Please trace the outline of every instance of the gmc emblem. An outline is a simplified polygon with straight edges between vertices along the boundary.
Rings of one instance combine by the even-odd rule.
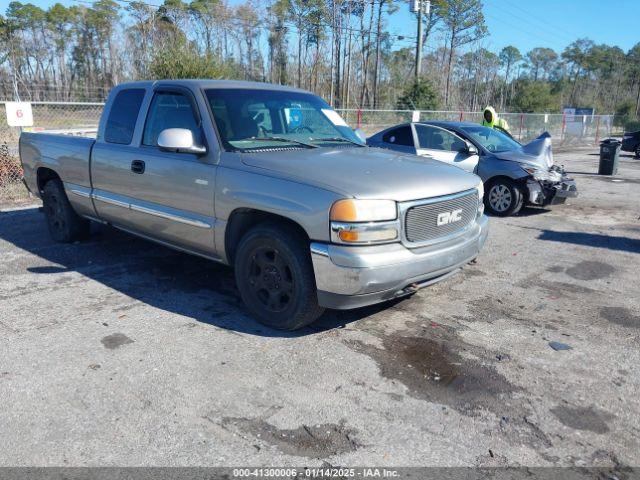
[[[440,226],[460,221],[462,218],[462,209],[458,209],[450,212],[443,212],[437,215],[437,226]]]

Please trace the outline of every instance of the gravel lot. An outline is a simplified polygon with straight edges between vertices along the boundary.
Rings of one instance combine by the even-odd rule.
[[[50,241],[41,213],[35,208],[0,212],[0,437],[0,465],[79,466],[112,465],[320,465],[326,461],[333,465],[600,466],[616,470],[640,464],[640,288],[640,162],[624,155],[618,177],[598,177],[596,150],[555,155],[577,179],[581,197],[549,210],[531,209],[512,219],[491,218],[490,238],[477,264],[467,266],[461,274],[403,301],[350,312],[328,313],[313,327],[291,335],[269,330],[252,321],[243,310],[229,269],[155,245],[105,227],[96,227],[90,242],[61,246]],[[555,351],[549,342],[567,343],[573,349]]]

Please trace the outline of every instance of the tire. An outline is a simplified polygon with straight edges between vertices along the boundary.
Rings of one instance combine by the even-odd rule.
[[[235,272],[236,282],[244,303],[255,318],[264,325],[281,330],[297,330],[315,321],[325,311],[317,304],[317,294],[314,274],[307,242],[294,228],[266,222],[251,229],[241,240],[235,255]]]
[[[489,182],[485,189],[486,193],[484,198],[486,210],[493,215],[504,217],[517,214],[521,209],[524,203],[524,195],[521,188],[513,181],[507,178],[499,178]]]
[[[90,226],[90,222],[76,214],[69,202],[62,184],[60,180],[55,179],[47,182],[44,187],[42,196],[43,204],[43,208],[49,232],[52,238],[57,242],[68,243],[88,237]]]
[[[640,159],[640,146],[639,144],[636,148],[635,153],[635,157],[636,159]]]

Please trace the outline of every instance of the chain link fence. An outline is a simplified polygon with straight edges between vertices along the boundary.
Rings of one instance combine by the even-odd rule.
[[[506,120],[515,139],[522,143],[526,143],[536,138],[545,131],[551,134],[554,146],[582,146],[597,145],[600,140],[621,132],[614,132],[614,115],[585,115],[504,113],[499,116]],[[338,111],[350,125],[361,129],[368,136],[395,124],[410,122],[416,118],[420,121],[438,120],[445,121],[462,121],[476,123],[482,123],[482,112],[456,111],[431,111],[343,109]]]
[[[514,114],[506,113],[501,115],[509,124],[513,136],[524,144],[547,130],[551,135],[555,146],[582,146],[595,145],[602,139],[622,132],[614,132],[614,119],[612,115],[574,116],[559,114]],[[28,131],[95,136],[104,103],[32,102],[34,126],[22,129]],[[18,156],[18,141],[21,129],[16,127],[9,127],[6,121],[5,102],[0,102],[0,202],[26,196],[26,192],[21,183],[22,171]],[[408,110],[386,110],[342,109],[338,111],[350,126],[361,128],[368,136],[396,124],[410,122],[418,114]],[[451,111],[419,111],[419,120],[437,120],[481,122],[481,112]]]
[[[74,103],[52,102],[31,102],[34,123],[33,127],[10,127],[7,123],[6,106],[5,102],[0,102],[0,203],[12,203],[27,198],[27,193],[21,181],[23,174],[18,154],[18,142],[21,131],[28,131],[58,133],[82,135],[95,135],[104,103]]]

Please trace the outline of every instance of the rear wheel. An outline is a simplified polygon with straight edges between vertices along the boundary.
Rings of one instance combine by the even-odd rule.
[[[524,201],[524,196],[520,187],[514,182],[507,178],[499,178],[489,182],[489,184],[486,188],[485,201],[485,206],[490,213],[497,216],[508,216],[517,214],[522,208]]]
[[[635,157],[636,159],[640,159],[640,146],[639,144],[636,148],[635,153]]]
[[[235,256],[235,270],[236,282],[243,300],[247,307],[256,319],[269,327],[285,330],[296,330],[313,322],[323,313],[323,309],[318,305],[315,279],[307,242],[294,228],[273,224],[263,224],[252,229],[242,238]]]
[[[56,178],[47,182],[44,187],[42,197],[45,216],[50,234],[55,241],[67,243],[82,239],[88,237],[90,226],[90,222],[76,214],[69,202],[64,189],[62,182]]]

